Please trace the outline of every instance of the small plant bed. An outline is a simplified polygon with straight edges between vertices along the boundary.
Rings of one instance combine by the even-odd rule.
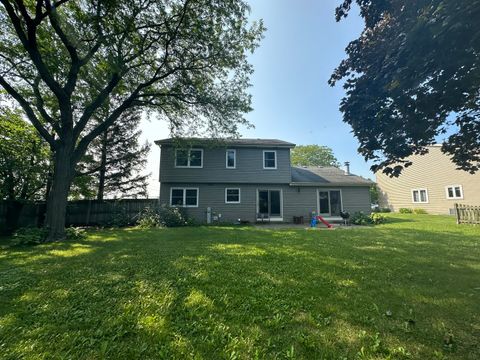
[[[381,226],[353,227],[348,231],[305,231],[305,227],[276,229],[241,226],[151,228],[149,219],[144,229],[139,228],[87,231],[87,235],[59,243],[40,244],[36,246],[12,246],[15,238],[1,239],[0,250],[0,359],[352,359],[428,359],[479,360],[480,288],[480,227],[457,227],[454,217],[391,213]]]

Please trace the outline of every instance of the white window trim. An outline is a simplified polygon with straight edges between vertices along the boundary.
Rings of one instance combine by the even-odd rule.
[[[263,169],[268,170],[276,170],[277,168],[277,151],[275,150],[263,150]],[[265,167],[265,153],[267,153],[268,152],[273,152],[275,155],[275,167]]]
[[[416,204],[421,203],[429,203],[429,199],[428,190],[425,188],[418,188],[414,189],[411,189],[411,193],[412,203]],[[425,191],[426,199],[426,201],[421,201],[420,191]],[[418,191],[419,199],[419,201],[414,201],[414,191]]]
[[[225,163],[227,169],[236,169],[236,150],[234,149],[227,149],[225,155],[226,158]],[[233,152],[234,154],[234,166],[228,166],[228,154],[229,152]],[[203,165],[203,162],[202,163]]]
[[[170,201],[169,199],[170,206],[175,207],[194,208],[200,207],[199,206],[199,188],[189,187],[171,187],[170,190]],[[182,190],[183,192],[183,205],[173,205],[172,202],[172,196],[173,190]],[[186,191],[189,190],[196,190],[197,192],[196,200],[197,205],[186,205]]]
[[[445,187],[446,199],[449,200],[460,200],[464,198],[463,189],[462,185],[458,185],[448,185]],[[455,194],[455,188],[457,187],[461,188],[460,189],[461,196],[459,197],[458,198]],[[448,190],[449,188],[453,188],[453,190],[454,196],[452,197],[449,196]]]
[[[174,162],[175,168],[203,168],[204,158],[204,153],[203,149],[197,148],[193,148],[189,149],[175,149],[175,157]],[[186,166],[177,165],[177,152],[180,151],[186,151],[184,150],[188,151],[188,165]],[[190,155],[191,151],[200,151],[201,153],[201,166],[191,166],[190,164],[190,160],[191,156]]]
[[[228,204],[240,204],[241,202],[241,189],[239,188],[225,188],[225,203]],[[228,201],[227,196],[228,189],[229,190],[238,190],[239,201]]]
[[[320,202],[319,193],[322,192],[338,191],[340,192],[341,209],[342,213],[344,210],[343,197],[343,193],[341,188],[317,188],[317,210],[316,214],[322,216],[326,216],[331,217],[330,198],[330,193],[329,196],[329,213],[320,213]]]

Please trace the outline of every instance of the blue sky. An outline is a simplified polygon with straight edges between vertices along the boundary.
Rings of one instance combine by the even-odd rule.
[[[241,131],[242,137],[267,138],[277,138],[299,144],[319,144],[331,147],[340,162],[351,161],[351,172],[367,177],[374,178],[369,170],[369,166],[357,152],[358,143],[354,137],[349,126],[342,121],[339,104],[344,92],[341,86],[331,88],[327,82],[333,70],[345,56],[344,49],[350,41],[358,37],[362,28],[362,20],[355,11],[346,19],[339,23],[335,22],[334,10],[341,0],[251,0],[251,19],[262,19],[267,29],[264,39],[250,60],[255,70],[252,80],[253,111],[245,116],[256,128]],[[145,139],[151,142],[169,136],[166,124],[153,120],[142,124]],[[159,149],[153,144],[148,164],[148,171],[152,173],[150,192],[151,196],[156,196],[158,192],[158,175]]]

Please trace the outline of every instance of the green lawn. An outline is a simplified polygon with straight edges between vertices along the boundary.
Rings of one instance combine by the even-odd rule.
[[[110,359],[234,358],[374,359],[480,359],[480,227],[456,226],[452,217],[420,215],[391,215],[389,224],[372,228],[314,231],[281,229],[276,231],[249,227],[204,227],[150,230],[127,229],[91,232],[87,240],[26,248],[10,247],[6,238],[0,249],[0,358],[13,359]]]

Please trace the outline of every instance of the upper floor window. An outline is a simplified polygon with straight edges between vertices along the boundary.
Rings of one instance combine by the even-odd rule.
[[[276,155],[276,151],[265,150],[264,152],[263,150],[263,168],[266,169],[276,169],[277,167]]]
[[[236,167],[236,150],[234,150],[228,149],[230,150],[226,150],[226,168],[235,169]]]
[[[175,149],[175,167],[179,167],[202,168],[203,166],[203,149]]]
[[[446,187],[446,195],[447,199],[463,199],[463,190],[461,185],[451,185]]]
[[[412,189],[412,202],[415,203],[428,203],[428,194],[427,189]]]
[[[198,188],[171,188],[170,199],[170,206],[191,207],[198,207],[198,192],[199,194]]]

